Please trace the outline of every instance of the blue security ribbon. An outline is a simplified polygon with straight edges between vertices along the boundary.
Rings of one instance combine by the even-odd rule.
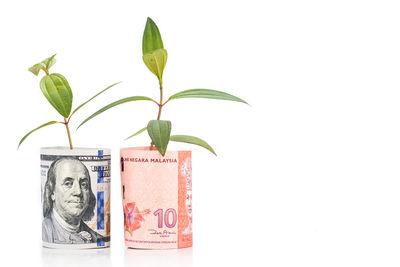
[[[97,193],[97,230],[104,230],[105,226],[104,228],[104,191],[100,191],[98,192]]]

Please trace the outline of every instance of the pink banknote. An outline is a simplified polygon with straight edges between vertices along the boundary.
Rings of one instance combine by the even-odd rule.
[[[182,248],[192,246],[192,188],[191,151],[167,151],[164,157],[156,150],[151,151],[148,146],[138,148],[127,148],[121,149],[121,178],[123,205],[124,211],[125,243],[127,247],[156,249],[171,248]]]

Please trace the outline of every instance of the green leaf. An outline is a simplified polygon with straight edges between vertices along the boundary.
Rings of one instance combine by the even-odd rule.
[[[157,26],[151,18],[147,18],[147,20],[143,36],[142,43],[142,47],[143,55],[149,52],[164,48],[163,44],[159,30]]]
[[[71,111],[73,97],[71,89],[65,77],[60,74],[55,73],[47,75],[42,78],[40,82],[40,87],[44,95],[50,103],[64,118],[68,117]]]
[[[166,50],[164,49],[158,49],[150,53],[143,55],[143,60],[145,64],[152,73],[157,76],[160,82],[162,85],[162,81],[163,71],[167,62],[167,59],[168,55]]]
[[[169,137],[171,141],[188,143],[198,145],[203,147],[207,149],[216,156],[216,153],[208,143],[201,139],[193,136],[183,135],[174,135]]]
[[[47,70],[48,71],[56,62],[55,58],[56,54],[54,54],[54,55],[48,58],[41,62],[44,64],[45,64],[45,66]]]
[[[168,101],[170,100],[184,98],[207,98],[212,99],[227,100],[241,102],[247,104],[249,104],[247,102],[237,97],[227,93],[220,91],[208,89],[190,89],[192,90],[187,90],[179,92],[169,97]]]
[[[23,137],[20,141],[18,145],[18,149],[19,148],[23,141],[32,133],[37,130],[39,130],[39,129],[44,127],[50,125],[57,123],[60,123],[56,121],[51,121],[49,122],[48,122],[32,130]]]
[[[77,129],[78,129],[85,123],[96,116],[111,108],[121,104],[133,101],[142,100],[146,100],[156,102],[156,101],[151,98],[143,96],[135,96],[131,97],[128,97],[114,102],[102,108],[91,115],[87,118],[79,125]]]
[[[143,132],[148,128],[146,127],[143,128],[130,136],[125,139],[126,140],[133,137],[138,135]]]
[[[41,63],[37,63],[39,64],[36,64],[29,68],[28,70],[33,73],[33,74],[37,76],[42,68],[42,64]]]
[[[112,87],[122,82],[118,82],[116,83],[115,83],[109,86],[101,91],[85,102],[80,105],[72,112],[70,116],[71,116],[77,111],[85,105],[96,97]]]
[[[163,156],[165,155],[170,137],[171,127],[171,123],[170,121],[158,120],[150,120],[147,126],[147,131],[151,139],[158,150],[162,155]]]
[[[33,73],[33,74],[37,76],[41,70],[46,71],[44,72],[48,73],[48,70],[54,65],[56,61],[54,57],[57,55],[55,53],[54,55],[48,58],[47,58],[41,62],[34,65],[31,68],[27,69]]]

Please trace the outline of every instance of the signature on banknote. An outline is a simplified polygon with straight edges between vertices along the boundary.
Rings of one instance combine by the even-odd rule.
[[[176,232],[172,231],[165,230],[161,231],[158,230],[158,231],[154,229],[149,229],[148,228],[149,234],[154,235],[160,235],[160,237],[169,237],[171,235],[176,235]]]

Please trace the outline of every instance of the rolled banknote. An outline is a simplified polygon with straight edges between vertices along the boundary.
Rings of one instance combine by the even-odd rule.
[[[43,246],[54,248],[97,248],[108,247],[110,243],[110,161],[111,157],[109,149],[97,148],[77,148],[71,149],[63,147],[41,148],[42,205],[43,209],[42,234]]]
[[[124,214],[124,234],[126,247],[138,248],[159,249],[192,247],[192,182],[191,151],[167,151],[164,157],[156,150],[151,151],[149,147],[141,147],[137,148],[122,148],[120,161],[122,193]]]

